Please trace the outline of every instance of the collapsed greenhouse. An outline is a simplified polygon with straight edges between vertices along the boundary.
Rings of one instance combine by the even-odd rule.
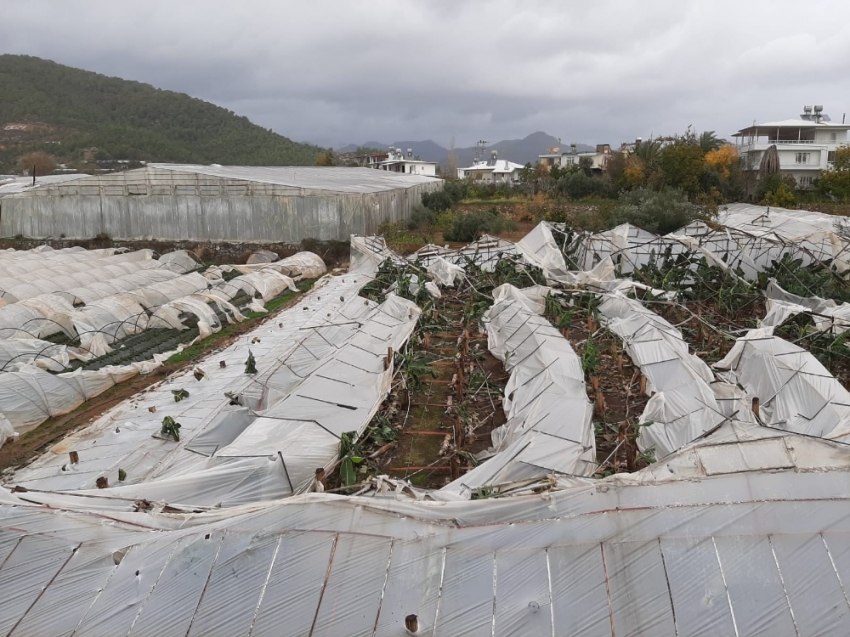
[[[850,234],[842,218],[798,211],[731,205],[716,217],[659,237],[626,225],[595,235],[544,222],[518,243],[487,237],[458,250],[429,245],[407,257],[392,252],[380,237],[352,237],[349,271],[322,277],[290,306],[202,361],[132,397],[5,474],[0,496],[0,633],[12,635],[300,634],[311,635],[637,635],[842,635],[850,607],[850,539],[845,507],[850,496],[850,396],[845,388],[850,291],[847,277]],[[85,288],[60,298],[72,308],[4,322],[8,374],[70,378],[87,370],[64,371],[75,356],[120,346],[162,322],[186,327],[188,307],[214,322],[235,320],[241,302],[261,304],[298,279],[317,277],[324,269],[311,254],[243,270],[194,272],[182,255],[50,254],[66,263],[91,259],[90,268],[156,262],[132,271],[205,278],[204,304],[151,298],[142,277],[121,292]],[[40,253],[0,254],[3,276],[24,278],[4,291],[5,308],[59,308],[49,277],[12,267]],[[141,309],[108,320],[96,318],[118,304],[96,304],[115,295],[132,297]],[[0,402],[16,432],[32,426],[8,391]],[[59,332],[72,340],[31,344]],[[43,390],[18,393],[32,403]]]

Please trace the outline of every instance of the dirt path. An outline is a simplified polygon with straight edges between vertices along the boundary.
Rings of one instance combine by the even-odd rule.
[[[381,470],[391,476],[410,480],[415,486],[439,488],[474,467],[473,455],[491,446],[490,431],[506,422],[500,397],[508,377],[501,363],[487,350],[487,337],[478,331],[477,321],[471,320],[465,311],[467,299],[448,289],[431,310],[427,310],[420,320],[423,328],[410,344],[407,356],[412,357],[415,373],[407,373],[408,385],[392,424],[401,430],[396,447],[382,459]]]

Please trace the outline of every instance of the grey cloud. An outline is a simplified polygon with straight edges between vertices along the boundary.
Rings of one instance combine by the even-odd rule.
[[[186,93],[220,104],[294,139],[333,145],[370,139],[431,138],[445,145],[454,134],[458,145],[521,136],[539,129],[572,141],[617,143],[641,135],[673,133],[691,124],[726,135],[754,120],[794,117],[804,102],[823,102],[834,118],[849,109],[844,60],[850,58],[850,4],[841,1],[803,4],[786,1],[713,2],[688,0],[574,3],[509,0],[411,2],[402,0],[287,2],[148,2],[132,4],[43,2],[19,3],[0,12],[0,46],[6,52],[25,53]]]

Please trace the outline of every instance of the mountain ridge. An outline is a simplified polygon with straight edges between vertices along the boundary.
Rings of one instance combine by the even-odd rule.
[[[523,138],[504,140],[487,145],[483,152],[485,157],[489,158],[492,151],[497,151],[499,159],[506,159],[518,164],[535,163],[540,155],[546,153],[549,148],[559,146],[564,149],[569,147],[569,143],[559,143],[557,138],[540,130]],[[429,139],[420,141],[404,141],[387,144],[376,142],[369,142],[360,145],[350,144],[334,150],[339,153],[355,152],[357,148],[374,148],[383,150],[390,146],[399,147],[406,152],[409,147],[415,155],[426,161],[433,161],[443,164],[447,163],[448,149]],[[476,146],[454,148],[459,167],[471,165],[475,158],[482,151]],[[577,151],[593,151],[596,147],[586,144],[577,144]]]
[[[253,123],[229,110],[186,94],[160,89],[148,84],[99,74],[31,56],[0,54],[0,172],[16,169],[23,154],[35,150],[44,150],[63,163],[92,166],[98,161],[118,160],[237,165],[313,165],[321,147],[300,144]]]

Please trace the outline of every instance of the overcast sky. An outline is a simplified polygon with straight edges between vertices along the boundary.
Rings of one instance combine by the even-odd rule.
[[[539,2],[504,0],[408,0],[254,2],[246,1],[55,2],[4,0],[0,4],[0,51],[45,57],[61,63],[179,91],[219,104],[293,139],[331,146],[375,140],[383,142],[429,139],[447,146],[453,135],[458,146],[521,137],[540,129],[567,141],[616,144],[636,137],[681,132],[691,123],[698,130],[714,129],[724,137],[752,122],[797,117],[804,104],[823,104],[834,121],[850,110],[850,1],[669,0]]]

